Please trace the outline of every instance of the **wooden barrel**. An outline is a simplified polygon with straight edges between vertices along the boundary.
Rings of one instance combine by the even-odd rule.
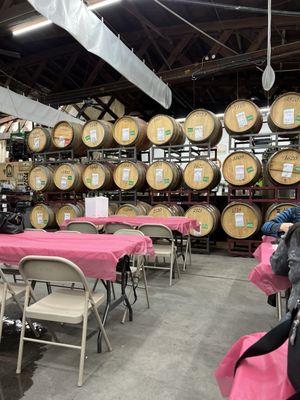
[[[234,186],[241,186],[252,185],[256,183],[261,178],[262,174],[262,166],[260,160],[256,156],[249,152],[243,151],[237,151],[227,156],[223,163],[222,171],[224,179],[230,184]]]
[[[113,148],[117,146],[112,133],[113,129],[113,124],[109,122],[102,120],[91,120],[86,122],[82,129],[82,140],[86,147],[91,149],[100,148]]]
[[[54,173],[54,183],[56,187],[60,190],[65,191],[81,191],[83,188],[82,174],[84,166],[80,164],[65,163],[58,166]]]
[[[215,206],[206,204],[198,204],[191,207],[186,211],[185,215],[186,217],[194,219],[198,221],[200,229],[196,230],[191,230],[190,232],[191,236],[200,237],[208,236],[214,233],[218,226],[220,218],[220,212]]]
[[[221,217],[221,221],[222,227],[226,234],[231,237],[237,239],[245,239],[249,238],[259,232],[262,222],[262,215],[260,209],[254,204],[239,202],[230,202],[225,208],[222,213]]]
[[[163,145],[182,145],[185,141],[185,136],[181,124],[173,118],[169,116],[160,114],[155,116],[149,121],[147,129],[147,136],[150,141],[154,144],[158,146]]]
[[[73,149],[74,155],[81,156],[86,152],[86,148],[82,141],[82,125],[65,121],[61,121],[56,124],[52,130],[52,141],[54,145],[57,150],[68,150]]]
[[[273,184],[278,185],[292,186],[299,184],[300,180],[300,150],[296,149],[291,149],[287,148],[278,151],[272,155],[269,159],[267,163],[266,170],[267,176]]]
[[[182,179],[182,172],[181,167],[177,164],[171,162],[163,161],[156,161],[148,167],[146,176],[147,182],[150,187],[155,190],[174,190],[180,187]]]
[[[114,164],[105,162],[99,163],[101,162],[94,162],[94,163],[87,165],[83,171],[82,176],[83,182],[86,187],[91,190],[109,190],[113,189],[114,185],[113,174],[115,168]]]
[[[117,213],[119,206],[115,203],[109,202],[108,214],[109,216],[114,215]]]
[[[44,204],[37,204],[31,209],[29,217],[30,221],[31,224],[33,228],[38,229],[54,228],[56,225],[55,213],[55,209]]]
[[[184,132],[186,136],[191,143],[196,145],[200,147],[213,147],[217,145],[220,141],[222,137],[222,125],[220,119],[216,115],[209,111],[204,109],[198,109],[191,112],[186,118],[184,124]]]
[[[56,221],[59,226],[63,226],[64,222],[73,218],[80,217],[84,216],[84,208],[83,204],[79,203],[74,204],[70,203],[68,203],[61,206],[57,209],[56,216]]]
[[[149,212],[148,211],[148,216],[157,217],[161,217],[166,218],[178,216],[184,216],[184,211],[182,207],[178,205],[174,204],[158,204],[154,206],[153,206]]]
[[[294,92],[290,92],[280,95],[272,104],[268,118],[268,125],[273,132],[300,130],[300,93]]]
[[[146,176],[147,166],[143,163],[139,161],[138,162],[124,161],[117,165],[114,171],[113,176],[114,181],[117,187],[123,190],[132,190],[130,189],[142,190],[145,188],[146,182]]]
[[[273,219],[279,214],[287,209],[296,207],[296,204],[294,203],[277,203],[273,204],[269,207],[268,208],[265,214],[265,220],[268,221],[269,221]]]
[[[249,100],[236,100],[227,106],[224,115],[224,126],[226,130],[229,134],[237,135],[241,134],[241,140],[243,134],[254,133],[254,134],[259,133],[263,123],[263,119],[262,114],[258,107],[254,103]]]
[[[147,137],[147,123],[143,120],[137,117],[131,116],[123,116],[116,121],[113,127],[113,135],[114,139],[120,146],[131,147],[135,146],[139,151],[143,151],[148,150],[151,146],[151,144]]]
[[[37,153],[45,152],[54,150],[54,146],[51,139],[51,132],[48,128],[40,127],[36,126],[31,132],[30,131],[27,137],[27,146],[30,151],[30,152]]]
[[[137,204],[136,205],[132,204],[125,204],[120,206],[117,212],[117,215],[122,216],[128,216],[132,217],[137,216],[143,216],[147,215],[147,211],[152,208],[151,207],[151,206],[143,202],[137,202]]]
[[[41,192],[50,191],[50,192],[55,190],[54,179],[54,168],[49,165],[48,166],[40,165],[38,166],[34,166],[30,171],[28,175],[28,184],[33,191]]]
[[[219,167],[212,161],[208,159],[200,158],[189,162],[186,166],[183,173],[183,179],[186,185],[190,188],[194,190],[206,190],[215,188],[219,184],[221,179],[221,175]]]

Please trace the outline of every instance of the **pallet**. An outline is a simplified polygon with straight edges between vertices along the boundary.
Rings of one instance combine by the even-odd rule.
[[[261,240],[245,239],[236,239],[228,238],[227,241],[227,250],[229,255],[231,256],[252,257],[253,257],[253,254],[257,247],[261,244]]]

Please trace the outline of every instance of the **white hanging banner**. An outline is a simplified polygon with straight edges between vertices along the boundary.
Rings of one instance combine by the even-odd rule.
[[[114,68],[128,80],[167,109],[171,106],[172,100],[172,93],[169,87],[136,56],[95,14],[86,7],[82,0],[28,0],[31,5],[42,15],[71,34],[85,49],[98,56]]]
[[[0,112],[22,119],[31,121],[45,126],[52,127],[58,122],[63,120],[70,122],[75,122],[81,124],[85,123],[84,122],[64,112],[43,104],[37,101],[28,98],[22,95],[18,94],[11,90],[0,86]]]

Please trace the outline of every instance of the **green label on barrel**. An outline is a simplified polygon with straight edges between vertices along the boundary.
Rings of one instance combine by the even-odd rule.
[[[165,135],[170,135],[171,133],[171,131],[170,130],[166,130],[165,133]]]
[[[297,121],[300,121],[300,115],[297,115],[296,118]]]
[[[45,223],[43,224],[47,224],[48,222],[48,220],[46,219],[42,221]]]
[[[85,136],[85,139],[88,141],[90,141],[90,135],[86,135],[88,136]]]
[[[91,178],[88,178],[87,181],[87,183],[91,183]]]
[[[68,178],[68,180],[72,180],[72,176],[69,175]]]
[[[210,181],[209,180],[209,177],[205,176],[204,178],[203,176],[203,181],[206,182]]]
[[[188,132],[193,132],[193,128],[188,128]]]
[[[294,168],[296,172],[300,172],[300,166],[295,166]]]
[[[170,180],[167,178],[165,180],[164,178],[164,183],[169,183]]]
[[[201,227],[203,229],[208,229],[208,224],[203,224],[202,222]]]
[[[247,172],[250,173],[254,171],[252,170],[254,170],[252,166],[251,166],[247,168]]]
[[[249,228],[253,228],[254,226],[253,222],[247,222],[247,227]]]
[[[253,115],[248,115],[246,118],[248,121],[253,120],[254,116],[253,118]]]
[[[135,131],[133,130],[130,131],[130,136],[134,136],[135,135]]]
[[[128,182],[129,185],[133,185],[134,183],[134,181],[130,180]]]

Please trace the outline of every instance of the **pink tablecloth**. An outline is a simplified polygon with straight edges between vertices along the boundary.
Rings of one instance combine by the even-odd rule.
[[[31,255],[43,255],[64,257],[72,261],[81,268],[85,276],[95,278],[107,280],[115,280],[116,276],[116,266],[119,259],[125,255],[129,255],[136,254],[141,255],[148,254],[153,255],[154,251],[151,239],[147,237],[118,235],[117,240],[115,235],[98,235],[88,234],[56,233],[27,231],[16,235],[0,234],[0,262],[5,262],[10,264],[17,265],[24,256]]]
[[[220,363],[215,374],[222,396],[231,400],[285,400],[295,392],[287,377],[287,342],[275,351],[266,355],[250,358],[243,360],[238,368],[234,377],[234,367],[236,362],[243,352],[264,335],[264,333],[255,333],[241,337],[232,347]]]
[[[168,227],[173,231],[177,231],[186,236],[192,229],[199,229],[199,223],[195,220],[190,218],[182,217],[173,217],[165,218],[146,216],[131,217],[123,216],[111,216],[109,217],[98,217],[100,218],[81,217],[72,219],[69,221],[88,221],[93,223],[96,225],[104,225],[111,222],[126,223],[132,226],[137,226],[148,223],[153,224],[162,224]]]
[[[270,295],[286,289],[291,286],[290,282],[288,278],[284,276],[275,275],[271,269],[270,260],[271,256],[275,250],[271,242],[264,242],[255,250],[254,257],[260,262],[251,272],[248,277],[248,279],[264,292],[268,295]]]

